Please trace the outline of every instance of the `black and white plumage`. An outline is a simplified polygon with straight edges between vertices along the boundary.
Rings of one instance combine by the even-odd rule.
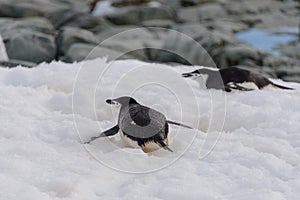
[[[134,147],[141,147],[144,152],[151,152],[163,148],[172,152],[172,151],[168,146],[168,141],[169,123],[172,124],[182,126],[187,128],[191,128],[191,127],[175,122],[167,120],[165,116],[161,113],[155,110],[140,104],[134,99],[131,97],[124,96],[116,99],[109,99],[105,101],[109,104],[121,106],[118,119],[118,124],[110,129],[101,133],[100,135],[92,138],[87,143],[89,143],[97,138],[109,136],[117,134],[119,131],[123,141],[129,146]]]
[[[200,78],[201,76],[205,76],[205,84],[208,89],[222,89],[228,92],[235,90],[248,91],[253,90],[253,87],[249,87],[250,83],[259,89],[261,89],[270,85],[281,89],[285,89],[292,90],[293,88],[282,86],[274,83],[267,78],[257,73],[247,70],[235,67],[229,67],[231,68],[226,68],[218,70],[212,70],[205,68],[198,69],[192,72],[182,74],[183,77]]]

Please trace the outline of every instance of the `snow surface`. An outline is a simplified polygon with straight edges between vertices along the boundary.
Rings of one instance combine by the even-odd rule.
[[[58,199],[130,199],[170,199],[174,200],[189,199],[220,199],[255,200],[270,199],[276,200],[289,199],[299,199],[300,193],[300,84],[283,82],[275,79],[277,83],[296,88],[293,92],[271,88],[247,92],[238,92],[227,94],[221,91],[211,90],[201,90],[195,81],[181,78],[180,73],[191,71],[191,67],[182,66],[172,67],[160,64],[151,64],[133,60],[119,61],[107,64],[104,58],[79,63],[69,64],[60,62],[44,63],[32,69],[19,67],[11,69],[0,67],[0,134],[0,200],[29,199],[33,200]],[[168,119],[179,121],[198,128],[198,131],[183,129],[171,126],[170,133],[170,146],[175,153],[162,150],[146,155],[141,150],[128,148],[120,141],[119,135],[109,138],[98,139],[89,145],[81,144],[91,137],[114,125],[118,111],[105,103],[105,99],[129,94],[133,96],[141,103],[155,108],[164,113]]]

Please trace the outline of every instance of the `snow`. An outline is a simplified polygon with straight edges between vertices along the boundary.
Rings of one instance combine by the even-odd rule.
[[[275,82],[297,89],[293,91],[271,88],[247,92],[237,92],[226,94],[221,91],[200,89],[195,81],[181,78],[180,73],[192,71],[191,67],[184,66],[172,67],[160,64],[153,64],[132,60],[119,61],[107,63],[105,59],[97,59],[78,63],[68,64],[60,62],[44,63],[32,69],[19,67],[10,69],[0,67],[0,134],[0,200],[27,199],[126,199],[130,200],[139,199],[236,199],[240,200],[265,199],[298,199],[300,195],[300,84],[274,80]],[[99,139],[88,145],[81,144],[104,130],[113,126],[116,122],[118,110],[105,103],[105,99],[123,95],[132,95],[141,103],[161,111],[171,120],[179,121],[198,128],[198,130],[190,130],[170,126],[170,147],[174,152],[162,150],[146,155],[139,149],[128,148],[122,142],[119,135],[108,138]]]

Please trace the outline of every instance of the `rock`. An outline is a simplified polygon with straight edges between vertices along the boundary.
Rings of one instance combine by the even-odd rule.
[[[136,6],[148,3],[152,1],[153,0],[113,0],[112,2],[112,6],[116,7],[120,7],[133,6],[133,5]]]
[[[147,56],[145,50],[148,46],[156,43],[157,42],[161,42],[157,37],[156,29],[150,28],[137,28],[133,26],[122,26],[106,30],[106,31],[102,32],[96,36],[101,41],[101,46],[112,49],[122,52],[127,53],[132,56],[138,59],[143,60],[147,60]]]
[[[250,5],[252,2],[250,3],[246,2],[242,3],[238,3],[233,1],[231,3],[230,1],[223,5],[223,7],[229,15],[237,15],[250,14],[254,14],[258,13],[258,10],[254,8]]]
[[[124,25],[128,24],[137,25],[141,25],[143,21],[158,19],[176,21],[177,17],[176,12],[171,8],[166,6],[156,7],[149,7],[139,6],[137,7],[129,7],[119,8],[115,13],[106,15],[106,19],[107,19],[114,24],[119,25]]]
[[[300,75],[293,75],[289,76],[285,76],[281,77],[282,80],[290,82],[296,82],[300,83]]]
[[[281,54],[288,57],[299,60],[300,63],[300,41],[294,41],[292,42],[291,42],[285,45],[281,45],[278,47]]]
[[[227,14],[224,10],[220,4],[210,3],[206,4],[201,6],[185,8],[179,9],[178,14],[179,17],[178,17],[180,21],[185,22],[199,22],[202,20],[209,20],[219,18],[226,18]]]
[[[139,26],[131,25],[121,25],[119,26],[113,26],[96,34],[96,38],[100,41],[103,41],[115,35],[126,31],[130,31],[130,30],[139,28]]]
[[[246,24],[239,22],[235,22],[223,20],[219,20],[217,21],[209,21],[205,23],[202,23],[208,28],[206,29],[212,30],[216,30],[223,33],[228,34],[232,34],[248,29],[248,27]]]
[[[299,61],[297,61],[293,59],[286,57],[280,56],[282,57],[277,57],[269,54],[265,54],[263,57],[262,64],[264,66],[269,66],[275,69],[277,69],[282,66],[289,67],[291,67],[299,65]]]
[[[31,68],[36,66],[36,63],[29,62],[18,60],[11,59],[11,60],[4,61],[0,61],[0,66],[2,67],[6,67],[10,68],[19,66]]]
[[[223,7],[220,3],[207,3],[209,4],[202,5],[198,10],[198,16],[200,20],[210,20],[218,18],[226,18],[227,14]]]
[[[257,50],[249,46],[245,45],[237,45],[233,46],[229,45],[223,50],[225,62],[223,61],[225,65],[229,66],[240,65],[255,66],[256,64],[260,64],[261,61],[260,56]]]
[[[70,26],[88,30],[94,32],[99,32],[104,30],[111,26],[110,25],[104,18],[91,15],[91,14],[83,12],[78,12],[71,10],[58,10],[57,12],[48,17],[53,23],[57,30],[58,28],[65,26]]]
[[[300,70],[299,66],[290,67],[288,66],[282,66],[277,69],[276,68],[276,73],[277,77],[281,78],[284,77],[291,77],[300,76]]]
[[[2,36],[0,34],[0,61],[8,61],[8,56],[6,50],[6,48],[3,42]]]
[[[72,44],[77,43],[82,43],[93,44],[97,45],[99,42],[96,38],[92,32],[86,30],[73,27],[62,27],[64,28],[60,29],[57,35],[56,40],[56,44],[58,48],[58,56],[64,56],[64,55]]]
[[[242,22],[250,27],[253,27],[258,24],[262,22],[262,20],[259,16],[255,15],[245,15],[241,17],[240,20]]]
[[[162,47],[156,49],[150,53],[148,53],[149,59],[156,61],[163,62],[172,62],[185,64],[190,65],[198,65],[211,66],[215,66],[215,64],[207,51],[201,44],[197,42],[192,38],[184,34],[174,31],[170,31],[165,37],[161,39]]]
[[[208,2],[212,2],[209,0],[182,0],[180,1],[182,6],[185,7],[194,6],[199,4],[203,4]]]
[[[149,20],[145,21],[142,22],[142,26],[147,27],[158,27],[167,28],[171,28],[172,25],[174,25],[174,22],[170,20],[164,20],[157,19],[153,20]]]
[[[54,32],[52,25],[45,19],[37,18],[29,18],[18,20],[10,19],[6,18],[0,20],[0,32],[3,38],[6,48],[9,59],[14,59],[27,61],[37,63],[43,62],[44,61],[49,62],[55,58],[56,50],[56,46],[54,40],[54,36],[50,34]]]
[[[71,45],[67,52],[64,60],[67,62],[71,62],[78,61],[93,59],[101,57],[107,57],[110,62],[110,60],[121,59],[133,59],[133,57],[126,55],[121,56],[122,54],[121,52],[107,48],[89,44],[74,43],[76,44]]]
[[[55,57],[56,52],[56,48],[53,36],[27,29],[20,29],[16,30],[12,30],[6,33],[8,34],[4,36],[4,40],[8,55],[10,59],[15,59],[27,61],[37,63],[44,62],[44,61],[48,62],[52,61]]]
[[[55,30],[53,26],[47,19],[40,17],[27,17],[29,18],[19,19],[17,20],[13,18],[0,18],[0,32],[3,32],[8,31],[14,29],[14,30],[21,29],[30,29],[39,32],[47,34],[54,34],[55,32]]]
[[[1,0],[0,3],[0,17],[8,17],[19,18],[37,16],[45,16],[50,15],[58,10],[68,9],[69,10],[84,11],[88,11],[88,4],[80,0],[25,0]]]

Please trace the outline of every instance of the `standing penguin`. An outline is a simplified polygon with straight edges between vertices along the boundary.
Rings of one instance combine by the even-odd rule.
[[[206,68],[198,69],[192,72],[187,73],[183,73],[182,76],[187,78],[188,77],[194,78],[203,77],[205,80],[206,87],[209,89],[222,89],[228,92],[234,90],[249,91],[253,90],[253,87],[249,87],[252,83],[256,88],[261,89],[269,85],[282,89],[294,90],[291,88],[283,86],[274,83],[267,78],[257,73],[247,70],[235,67],[229,67],[231,68],[226,68],[218,70],[211,70]]]
[[[161,113],[155,110],[140,104],[133,98],[128,96],[124,96],[114,99],[110,99],[106,100],[106,103],[114,105],[120,106],[120,110],[118,118],[118,124],[111,128],[101,133],[99,136],[93,137],[86,143],[89,143],[98,138],[103,137],[109,136],[117,134],[120,130],[121,139],[129,146],[134,147],[140,147],[146,153],[154,151],[163,148],[172,152],[172,151],[168,146],[168,140],[169,124],[172,124],[192,129],[191,127],[175,122],[167,120],[165,116]]]

